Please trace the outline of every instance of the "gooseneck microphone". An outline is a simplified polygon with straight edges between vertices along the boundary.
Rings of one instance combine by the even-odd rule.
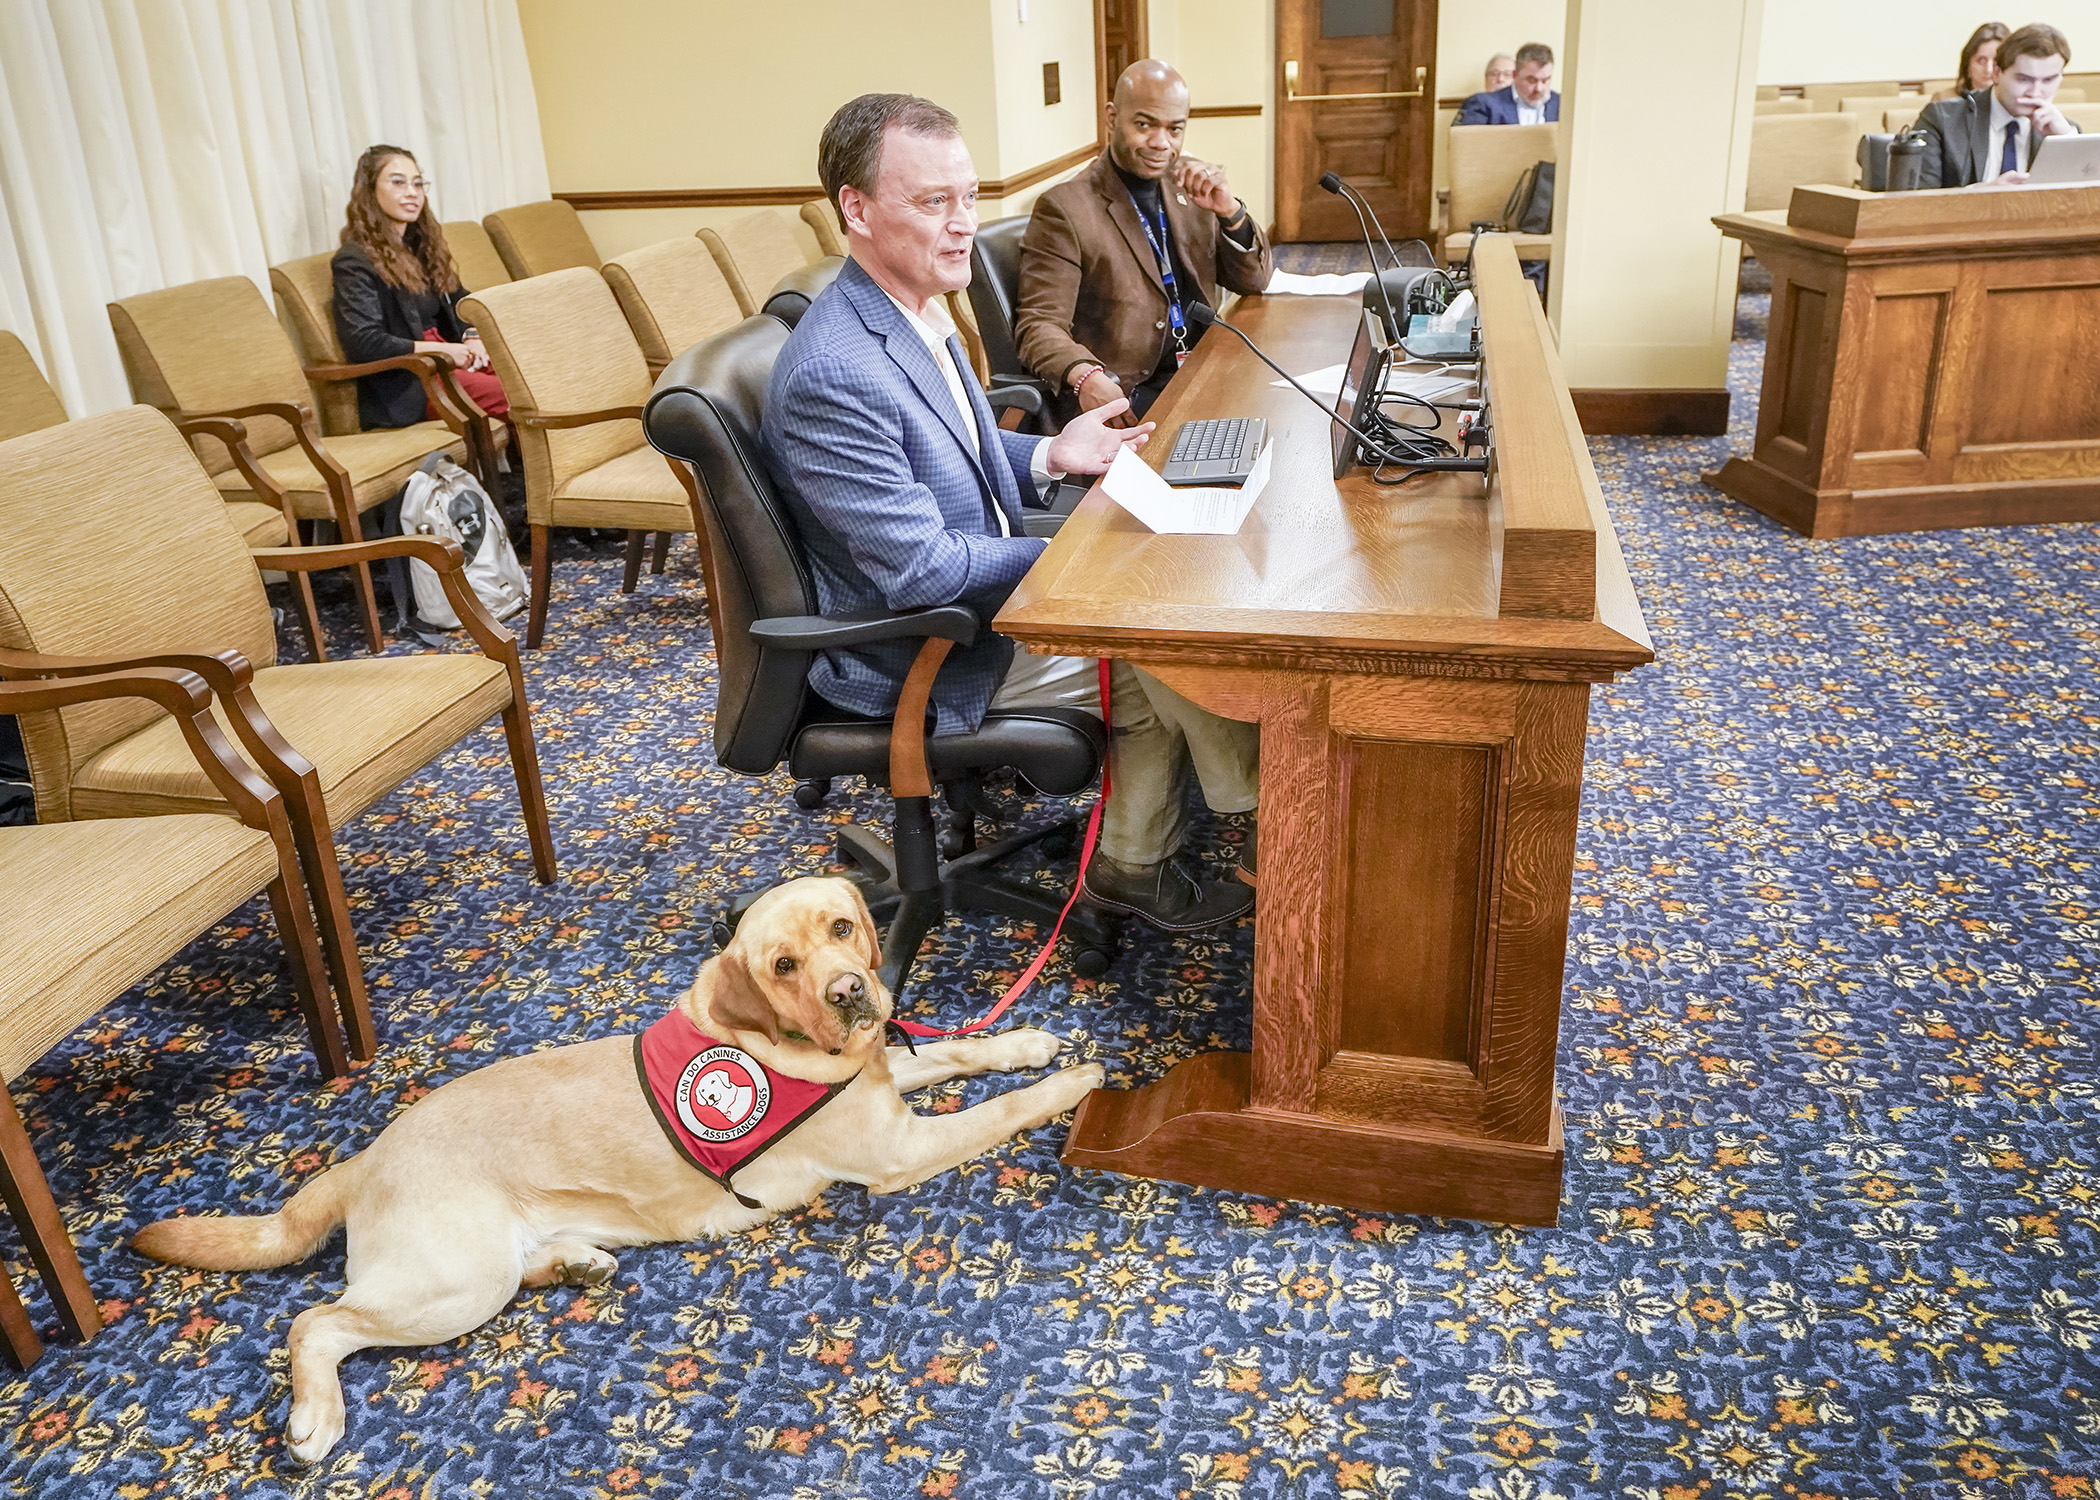
[[[1377,285],[1383,310],[1388,342],[1397,345],[1402,339],[1404,331],[1396,316],[1376,253],[1372,246],[1368,221],[1356,197],[1347,191],[1344,183],[1336,173],[1329,171],[1318,179],[1318,186],[1348,202],[1358,217],[1371,270],[1371,280]],[[1365,305],[1370,305],[1367,292]]]
[[[1328,418],[1342,426],[1359,440],[1366,455],[1381,465],[1390,463],[1414,471],[1442,471],[1485,472],[1489,461],[1484,457],[1418,457],[1394,451],[1391,439],[1371,436],[1342,416],[1268,356],[1251,338],[1236,326],[1219,318],[1211,307],[1199,301],[1188,309],[1188,319],[1200,333],[1214,326],[1226,329],[1246,345],[1255,356],[1284,379]]]

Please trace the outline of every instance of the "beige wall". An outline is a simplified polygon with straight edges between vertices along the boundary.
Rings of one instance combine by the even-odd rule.
[[[1031,0],[1025,25],[1013,0],[797,0],[790,4],[713,0],[517,0],[537,95],[551,185],[556,192],[768,186],[817,182],[816,147],[824,123],[841,103],[865,90],[902,91],[931,97],[957,113],[980,174],[989,180],[1015,174],[1085,144],[1094,137],[1091,0]],[[597,211],[582,216],[601,254],[611,255],[729,221],[758,210],[739,208]],[[986,217],[1025,211],[1049,181],[1007,200],[983,204]],[[1060,62],[1062,103],[1042,104],[1041,64]],[[816,245],[790,206],[773,210],[791,221],[812,256]],[[761,65],[774,56],[788,61],[780,70]]]
[[[1567,379],[1575,388],[1712,389],[1724,387],[1739,257],[1710,221],[1711,215],[1738,210],[1743,203],[1762,0],[1570,0],[1551,303]]]
[[[1565,0],[1439,0],[1436,93],[1440,97],[1463,97],[1481,89],[1483,69],[1488,58],[1499,51],[1511,53],[1527,42],[1543,42],[1554,49],[1557,60],[1562,54],[1567,5]]]
[[[1756,75],[1758,83],[1782,84],[1954,76],[1962,44],[1980,22],[1996,18],[2013,27],[2035,18],[2031,10],[1977,4],[1974,0],[1906,0],[1899,6],[1807,0],[1766,0]],[[2053,23],[2066,28],[2075,51],[2083,41],[2089,52],[2100,48],[2100,5],[2093,0],[2055,0],[2035,8]],[[2081,18],[2088,36],[2079,36]]]

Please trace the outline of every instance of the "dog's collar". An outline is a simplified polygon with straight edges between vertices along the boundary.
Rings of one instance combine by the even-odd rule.
[[[704,1034],[681,1010],[674,1009],[634,1038],[637,1074],[658,1123],[681,1156],[749,1208],[766,1206],[736,1190],[730,1178],[853,1082],[853,1077],[829,1085],[793,1077],[768,1067],[750,1053]]]

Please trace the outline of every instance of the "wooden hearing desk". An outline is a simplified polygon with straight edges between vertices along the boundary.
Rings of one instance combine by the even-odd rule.
[[[1207,336],[1155,408],[1161,435],[1144,456],[1158,466],[1181,420],[1201,416],[1265,416],[1277,448],[1269,486],[1237,536],[1155,536],[1095,488],[997,616],[996,627],[1036,650],[1130,659],[1213,711],[1261,724],[1260,881],[1253,978],[1253,1050],[1191,1057],[1144,1089],[1096,1092],[1080,1105],[1063,1159],[1121,1172],[1347,1207],[1530,1223],[1555,1222],[1564,1160],[1553,1076],[1590,687],[1653,656],[1538,300],[1503,236],[1483,239],[1476,260],[1500,472],[1433,476],[1379,488],[1362,469],[1333,483],[1328,420],[1222,331]],[[1250,298],[1232,319],[1286,368],[1308,372],[1345,359],[1360,311],[1353,298]]]
[[[1786,215],[1734,214],[1715,218],[1723,233],[1746,243],[1775,278],[1754,449],[1706,477],[1716,488],[1807,535],[1821,538],[1938,528],[2100,519],[2100,383],[2093,370],[2100,339],[2100,185],[1876,193],[1833,187],[1796,187]]]

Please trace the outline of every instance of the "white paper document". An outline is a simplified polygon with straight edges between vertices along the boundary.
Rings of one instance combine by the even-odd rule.
[[[1172,487],[1128,449],[1120,451],[1103,479],[1103,488],[1110,498],[1157,534],[1235,535],[1258,499],[1268,477],[1274,442],[1266,443],[1245,483],[1237,487]]]
[[[1299,384],[1316,396],[1324,397],[1331,401],[1339,397],[1345,381],[1347,370],[1346,364],[1337,364],[1297,376]],[[1290,382],[1280,379],[1269,382],[1272,386],[1289,389]]]
[[[1445,374],[1434,371],[1420,372],[1396,371],[1389,371],[1385,378],[1384,390],[1392,393],[1404,393],[1426,401],[1436,401],[1448,396],[1471,391],[1475,385],[1472,377]]]
[[[1265,289],[1267,294],[1326,295],[1360,295],[1369,280],[1369,272],[1302,275],[1276,269]]]

